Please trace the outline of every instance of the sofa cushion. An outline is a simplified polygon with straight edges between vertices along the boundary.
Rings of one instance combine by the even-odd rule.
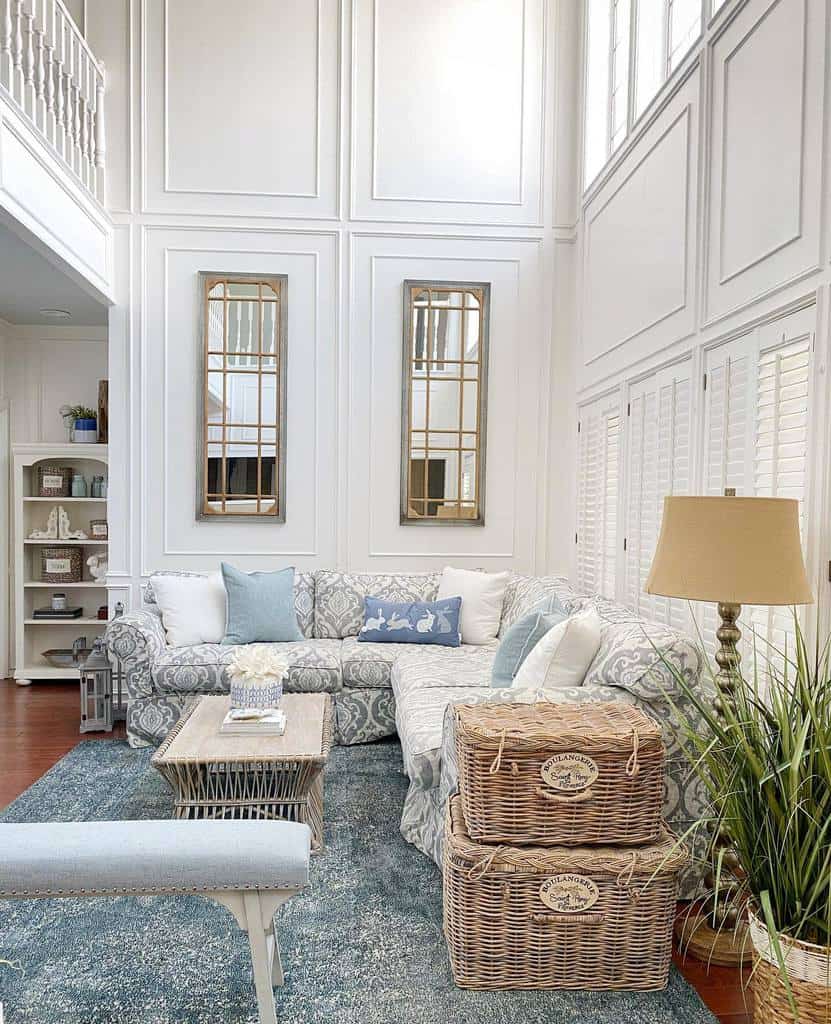
[[[227,666],[238,646],[201,644],[182,648],[166,648],[153,663],[152,676],[156,692],[161,694],[178,693],[228,693]],[[338,692],[341,688],[340,641],[303,640],[298,642],[272,645],[288,657],[290,666],[283,688],[288,692]]]
[[[363,625],[364,609],[364,597],[370,596],[392,601],[432,601],[436,599],[438,580],[438,573],[393,573],[385,574],[363,573],[347,573],[331,570],[320,570],[315,575],[314,635],[319,638],[341,638],[357,635]]]
[[[671,627],[643,619],[624,607],[606,599],[596,598],[593,602],[602,620],[600,647],[586,674],[585,683],[618,687],[642,699],[650,700],[680,693],[680,688],[674,672],[679,673],[690,687],[695,685],[702,669],[702,655],[693,640]]]
[[[294,586],[294,602],[298,625],[304,637],[311,638],[314,634],[315,577],[314,573],[295,571]],[[142,587],[142,594],[145,604],[155,606],[157,603],[151,580],[147,580]],[[169,575],[187,577],[204,576],[204,573],[173,570],[160,570],[152,575]]]
[[[505,593],[499,632],[499,638],[503,637],[509,628],[521,617],[545,604],[557,608],[567,615],[573,614],[584,606],[589,599],[575,591],[566,577],[560,576],[551,576],[541,577],[512,574]]]

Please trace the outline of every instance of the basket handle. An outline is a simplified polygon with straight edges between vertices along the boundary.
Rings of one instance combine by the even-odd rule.
[[[605,918],[605,914],[599,913],[570,914],[564,913],[531,913],[531,921],[542,924],[557,923],[567,923],[600,924],[604,922]]]
[[[571,794],[565,794],[557,793],[542,787],[537,787],[535,791],[537,795],[551,802],[570,804],[584,802],[594,798],[594,793],[590,787],[584,790]]]

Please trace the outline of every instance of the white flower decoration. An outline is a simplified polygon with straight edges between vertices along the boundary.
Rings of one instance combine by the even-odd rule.
[[[289,670],[288,660],[271,646],[264,644],[250,644],[242,647],[234,653],[229,663],[228,671],[231,676],[249,683],[265,682],[281,683]]]

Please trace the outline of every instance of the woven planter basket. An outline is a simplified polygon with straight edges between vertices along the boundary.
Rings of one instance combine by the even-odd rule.
[[[664,829],[658,843],[639,848],[601,847],[487,847],[471,839],[466,830],[459,796],[448,803],[444,848],[444,926],[455,984],[468,989],[550,989],[653,990],[665,987],[669,970],[678,873],[687,861],[686,850]]]
[[[828,1024],[831,1020],[831,952],[828,948],[790,939],[780,935],[779,940],[785,962],[791,993],[799,1015],[794,1015],[775,951],[771,944],[769,933],[763,922],[750,912],[750,933],[754,951],[754,969],[750,979],[754,1002],[754,1021],[758,1024]]]
[[[53,464],[39,464],[37,468],[38,496],[43,497],[68,497],[71,493],[71,480],[73,472],[72,468]]]
[[[541,845],[636,844],[653,842],[660,834],[664,786],[665,752],[658,724],[631,705],[614,702],[576,705],[536,704],[496,704],[458,705],[455,710],[455,734],[459,781],[465,819],[470,836],[486,842]]]

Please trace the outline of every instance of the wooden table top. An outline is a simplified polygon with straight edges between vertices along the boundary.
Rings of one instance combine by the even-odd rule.
[[[220,734],[219,728],[230,707],[230,698],[226,696],[202,696],[162,745],[152,759],[155,764],[190,762],[263,761],[284,761],[326,758],[331,742],[331,709],[329,696],[324,693],[290,693],[283,695],[280,705],[286,715],[286,728],[283,736],[234,735]]]

